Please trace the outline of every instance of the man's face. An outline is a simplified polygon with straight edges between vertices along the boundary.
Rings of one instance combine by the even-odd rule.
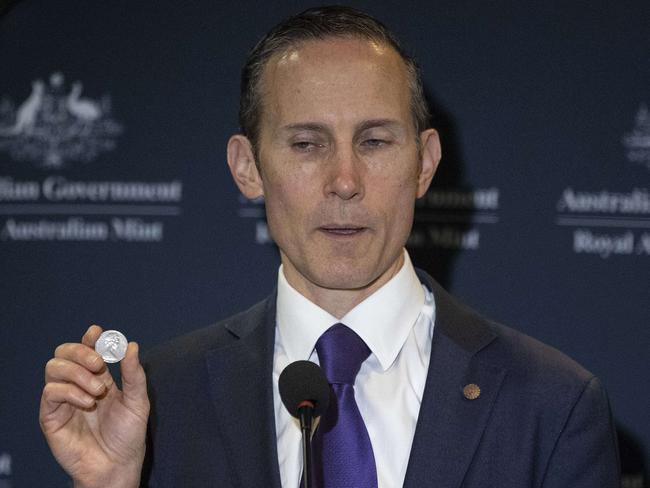
[[[359,290],[388,280],[402,265],[402,250],[411,229],[415,199],[426,191],[437,162],[437,136],[433,130],[417,135],[410,110],[410,94],[406,68],[398,54],[388,47],[366,40],[344,38],[307,42],[281,56],[276,56],[268,62],[262,78],[263,104],[258,150],[260,174],[260,192],[264,195],[269,229],[280,250],[285,275],[291,284],[303,293],[308,289]],[[425,158],[421,158],[417,143],[418,137],[423,141]]]

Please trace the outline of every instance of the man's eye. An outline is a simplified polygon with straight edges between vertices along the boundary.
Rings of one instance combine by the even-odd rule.
[[[309,141],[299,141],[292,144],[292,148],[293,148],[299,151],[307,152],[319,147],[319,145],[313,142]]]
[[[384,145],[388,144],[388,141],[380,139],[372,138],[371,139],[367,139],[362,142],[362,145],[365,146],[373,148],[378,147],[384,146]]]

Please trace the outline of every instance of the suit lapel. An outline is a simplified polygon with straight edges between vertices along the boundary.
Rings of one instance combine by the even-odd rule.
[[[491,342],[495,337],[481,318],[458,304],[428,276],[421,274],[421,278],[435,294],[436,316],[428,374],[407,470],[404,487],[442,486],[449,488],[460,486],[472,459],[486,425],[506,371],[502,369],[483,364],[475,357],[476,353]],[[480,387],[480,396],[472,400],[466,398],[463,391],[464,386],[473,383]]]
[[[236,339],[233,343],[207,352],[206,359],[210,380],[211,394],[219,421],[219,427],[232,471],[233,484],[240,486],[266,486],[280,488],[280,481],[277,452],[272,383],[272,372],[275,326],[275,294],[266,300],[266,306],[245,314],[243,320],[235,320],[226,327]]]

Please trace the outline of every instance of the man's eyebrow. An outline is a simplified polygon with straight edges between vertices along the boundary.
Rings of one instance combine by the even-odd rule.
[[[377,119],[372,119],[366,120],[360,123],[357,128],[357,131],[361,132],[368,129],[378,127],[385,127],[394,130],[404,130],[403,124],[398,121],[399,120],[384,118]],[[328,132],[328,127],[323,124],[315,122],[300,122],[298,123],[288,124],[280,128],[281,131],[288,132],[303,131],[324,132]]]
[[[310,122],[305,122],[303,123],[299,123],[289,124],[282,127],[281,128],[282,131],[298,131],[302,130],[309,131],[323,132],[328,129],[322,124]]]
[[[393,119],[371,119],[362,122],[358,127],[358,131],[363,131],[371,128],[380,127],[385,127],[389,129],[397,130],[401,130],[404,128],[402,123],[397,120]]]

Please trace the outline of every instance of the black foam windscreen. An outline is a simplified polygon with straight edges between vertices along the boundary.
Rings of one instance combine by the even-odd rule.
[[[289,412],[295,417],[299,417],[299,405],[305,401],[311,401],[314,405],[313,417],[319,417],[328,408],[330,397],[330,387],[326,378],[320,367],[314,363],[309,361],[301,360],[289,364],[282,372],[279,378],[279,390],[282,401]]]

